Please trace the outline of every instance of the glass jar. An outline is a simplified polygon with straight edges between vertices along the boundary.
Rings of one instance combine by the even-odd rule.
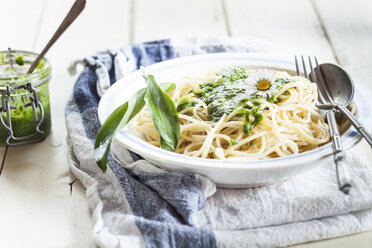
[[[0,145],[16,146],[43,141],[50,132],[51,126],[50,104],[49,97],[49,83],[51,79],[51,73],[52,69],[49,62],[44,57],[39,63],[36,69],[30,74],[25,75],[27,71],[36,58],[38,54],[26,51],[17,51],[9,50],[7,51],[0,51],[0,109],[1,113],[0,120]]]

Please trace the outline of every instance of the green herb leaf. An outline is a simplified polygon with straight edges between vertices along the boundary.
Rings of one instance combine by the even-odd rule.
[[[100,129],[98,133],[96,138],[94,151],[96,163],[100,167],[103,172],[105,172],[107,168],[107,157],[110,150],[111,143],[113,138],[143,107],[145,104],[144,97],[148,89],[144,88],[140,90],[126,102],[113,111],[103,124]],[[166,92],[167,91],[175,88],[175,84],[171,83],[167,83],[163,84],[160,84],[161,88]]]
[[[127,102],[126,102],[120,106],[109,116],[101,127],[97,135],[95,144],[95,148],[94,152],[97,165],[105,172],[107,168],[107,158],[111,145],[112,139],[132,118],[142,109],[145,104],[144,100],[144,96],[146,92],[146,89],[141,89]]]
[[[178,116],[175,105],[168,95],[163,92],[157,84],[153,76],[151,75],[147,75],[142,66],[143,76],[147,84],[147,91],[145,97],[145,101],[149,110],[153,123],[161,138],[161,148],[170,151],[175,151],[178,144],[180,133],[180,124]]]
[[[162,91],[166,93],[167,92],[172,90],[176,88],[176,84],[174,83],[160,83],[159,85]]]

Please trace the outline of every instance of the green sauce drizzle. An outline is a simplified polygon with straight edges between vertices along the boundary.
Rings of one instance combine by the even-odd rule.
[[[198,103],[194,101],[188,101],[190,102],[186,102],[181,104],[177,106],[177,112],[179,112],[190,107],[193,107]]]
[[[194,90],[193,93],[199,97],[203,101],[207,104],[208,108],[208,116],[209,120],[213,121],[217,121],[225,114],[230,114],[249,99],[249,95],[245,87],[244,78],[245,80],[248,76],[244,68],[240,67],[233,67],[235,68],[226,69],[222,70],[218,75],[220,76],[218,80],[201,84],[199,90]]]
[[[189,93],[194,94],[207,104],[208,118],[211,121],[217,121],[224,115],[228,115],[236,111],[236,116],[244,116],[244,133],[248,135],[253,128],[263,119],[262,109],[260,109],[260,102],[256,99],[263,99],[261,96],[252,96],[247,89],[245,79],[249,77],[246,71],[243,67],[237,66],[236,67],[224,69],[219,72],[217,80],[200,84],[200,88],[196,90],[193,90]],[[186,108],[193,106],[194,102],[190,101],[183,101],[177,106],[177,111],[180,111]],[[288,78],[278,78],[275,82],[280,88],[285,84],[293,82],[295,80]],[[278,96],[273,95],[264,99],[264,100],[274,103],[279,101]],[[255,106],[251,107],[246,106],[242,108],[242,105],[249,101]],[[235,144],[235,140],[230,140],[231,144]]]

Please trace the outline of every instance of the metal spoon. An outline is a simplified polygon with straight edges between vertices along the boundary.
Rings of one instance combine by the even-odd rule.
[[[35,60],[28,70],[26,74],[32,73],[32,72],[36,67],[41,59],[42,59],[49,49],[55,42],[80,14],[84,8],[86,3],[86,0],[76,0],[68,13],[54,34],[47,44]]]
[[[319,89],[324,97],[328,99],[328,101],[321,101],[324,102],[329,102],[332,104],[320,105],[318,106],[319,108],[326,109],[336,108],[344,114],[359,133],[364,137],[372,148],[372,137],[365,128],[347,108],[347,107],[351,102],[353,98],[354,94],[354,84],[352,79],[349,75],[343,68],[339,66],[334,64],[327,63],[319,65],[319,67],[315,68],[315,73],[320,82],[318,84]]]

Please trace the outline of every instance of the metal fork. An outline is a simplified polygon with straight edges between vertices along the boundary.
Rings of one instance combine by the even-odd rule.
[[[351,178],[349,173],[345,162],[345,158],[341,141],[341,137],[338,129],[336,120],[335,116],[336,110],[332,107],[326,114],[328,124],[330,129],[330,133],[332,140],[333,147],[334,161],[336,165],[336,172],[339,188],[342,191],[346,194],[348,194],[351,188]],[[325,95],[324,97],[319,88],[319,86],[325,89],[324,85],[319,85],[319,81],[323,83],[323,79],[318,81],[316,77],[312,63],[312,59],[309,55],[308,58],[311,73],[308,74],[304,57],[301,55],[302,64],[303,68],[304,76],[309,80],[313,79],[318,86],[319,103],[324,104],[334,104],[329,100],[327,101],[326,99],[331,99],[330,94],[327,90],[324,91]],[[300,68],[296,55],[295,57],[296,71],[298,76],[301,76]],[[316,68],[319,68],[318,58],[314,57]]]

